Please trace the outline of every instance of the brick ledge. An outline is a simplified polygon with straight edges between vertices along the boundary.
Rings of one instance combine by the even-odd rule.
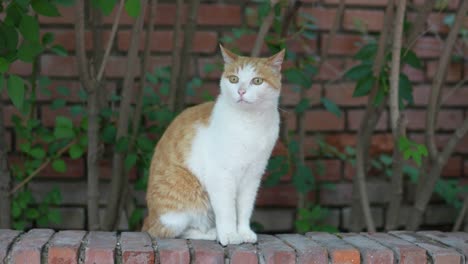
[[[468,233],[461,232],[447,233],[436,231],[428,231],[414,232],[398,231],[386,233],[343,233],[333,234],[314,232],[304,235],[294,234],[260,235],[258,243],[254,244],[231,245],[224,247],[212,241],[173,239],[152,239],[144,232],[91,232],[71,230],[56,232],[50,229],[33,229],[27,232],[0,229],[0,262],[9,263],[197,263],[344,263],[432,263],[443,264],[464,263],[468,256]]]

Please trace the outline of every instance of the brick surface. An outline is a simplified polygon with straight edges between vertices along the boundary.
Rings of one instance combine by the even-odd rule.
[[[171,263],[178,264],[186,264],[190,263],[190,256],[189,249],[185,240],[179,239],[156,239],[156,242],[159,254],[160,264],[167,264]]]
[[[21,232],[20,231],[4,229],[0,229],[0,262],[6,262],[5,258],[6,258],[9,248],[15,239],[19,236]]]
[[[426,252],[424,249],[417,246],[409,242],[391,235],[384,233],[364,233],[364,235],[371,239],[376,241],[381,244],[393,250],[396,262],[402,264],[423,264],[427,263],[426,256]]]
[[[201,264],[207,263],[220,264],[224,263],[224,252],[223,248],[217,241],[199,240],[191,240],[192,249],[194,250],[194,263]]]
[[[357,248],[360,252],[364,263],[383,264],[387,263],[390,264],[394,263],[394,259],[393,252],[388,248],[364,236],[359,234],[347,233],[340,233],[340,236],[347,242],[351,244]]]
[[[22,263],[26,263],[30,264],[41,263],[41,253],[45,244],[47,243],[50,238],[54,233],[54,231],[50,229],[34,229],[21,236],[20,240],[16,242],[13,246],[11,254],[11,263],[19,264]]]
[[[296,234],[286,234],[282,235],[277,236],[287,244],[294,248],[296,252],[297,260],[300,263],[305,263],[324,264],[328,263],[328,257],[327,250],[323,247],[317,243],[304,236]]]
[[[356,23],[362,23],[365,29],[372,31],[380,31],[383,25],[384,13],[383,11],[367,10],[346,10],[344,14],[344,19],[343,24],[345,29],[352,30],[360,30],[360,28],[356,28]]]
[[[261,259],[261,263],[271,264],[275,264],[284,263],[284,264],[295,263],[296,256],[294,249],[290,247],[279,239],[273,236],[269,235],[258,235],[258,242],[259,256]]]
[[[306,236],[323,246],[327,249],[329,258],[333,264],[358,263],[360,263],[360,254],[358,250],[354,247],[348,243],[334,235],[326,233],[315,232],[311,232],[306,234]]]
[[[462,255],[455,250],[447,247],[433,240],[427,238],[421,235],[415,234],[410,232],[402,231],[393,231],[395,232],[390,232],[391,234],[401,238],[415,244],[420,247],[425,249],[433,262],[434,263],[448,263],[446,264],[453,263],[459,263],[462,259]]]
[[[462,237],[464,236],[458,236],[457,234],[445,233],[444,233],[440,231],[421,231],[417,233],[420,234],[429,238],[437,241],[445,245],[447,245],[457,250],[458,252],[463,254],[464,260],[465,262],[468,258],[468,242],[466,239],[468,236]]]
[[[102,264],[115,262],[115,250],[117,242],[117,237],[115,233],[111,232],[92,231],[88,234],[87,239],[88,242],[86,246],[85,251],[84,263],[102,263]]]
[[[49,243],[48,248],[48,252],[47,257],[48,263],[55,264],[65,263],[69,264],[78,263],[79,257],[79,248],[86,233],[85,231],[60,231],[53,236]]]
[[[134,264],[145,263],[154,263],[155,259],[155,254],[152,246],[152,242],[150,237],[147,233],[141,232],[123,232],[120,237],[120,241],[122,258],[122,263]]]
[[[238,245],[227,245],[228,255],[231,264],[255,264],[259,263],[258,261],[257,250],[255,246],[251,244],[242,244]]]

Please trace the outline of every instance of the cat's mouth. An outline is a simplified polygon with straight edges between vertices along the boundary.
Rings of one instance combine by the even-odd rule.
[[[245,103],[250,104],[252,103],[248,101],[243,98],[239,98],[237,101],[237,103],[242,103],[240,104]]]

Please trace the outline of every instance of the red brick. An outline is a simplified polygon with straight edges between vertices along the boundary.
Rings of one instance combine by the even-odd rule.
[[[273,236],[269,235],[258,235],[258,243],[259,255],[263,260],[265,264],[282,263],[282,264],[295,263],[296,255],[294,250],[279,239]]]
[[[365,110],[348,110],[347,113],[348,123],[348,127],[349,129],[357,131],[359,128],[361,124],[362,120],[364,116]],[[377,122],[376,129],[378,131],[387,130],[388,128],[387,123],[388,125],[388,116],[387,112],[383,112],[378,123]]]
[[[438,58],[441,54],[442,48],[443,50],[443,45],[444,43],[440,40],[434,37],[422,37],[418,38],[413,49],[411,50],[415,51],[416,55],[422,59],[429,58]]]
[[[357,35],[341,34],[337,34],[331,43],[331,45],[328,49],[328,53],[331,55],[346,55],[350,56],[355,54],[360,48],[359,44],[363,41],[361,36]],[[329,36],[328,34],[324,34],[321,43],[321,48],[322,50],[326,44],[327,46],[327,40]]]
[[[216,51],[218,44],[218,37],[216,32],[201,31],[197,31],[194,37],[192,44],[192,52],[209,53]],[[157,31],[152,33],[151,40],[151,51],[166,52],[172,51],[174,47],[173,42],[173,31]],[[128,51],[131,39],[131,31],[120,31],[118,34],[118,46],[119,50]],[[142,34],[140,38],[140,50],[142,50],[144,46],[144,34]]]
[[[126,263],[130,264],[132,263],[136,264],[143,263],[154,263],[155,259],[155,256],[150,236],[146,233],[138,232],[123,232],[121,235],[120,240],[122,256],[122,263]]]
[[[19,231],[14,230],[0,229],[0,260],[4,260],[8,253],[8,251],[12,243],[14,242],[15,238],[19,236],[21,232]]]
[[[78,71],[76,57],[72,56],[64,57],[52,55],[42,55],[41,58],[41,74],[45,76],[69,77],[78,77]]]
[[[122,78],[127,70],[127,61],[126,57],[109,57],[109,59],[105,69],[105,74],[109,77]],[[169,56],[154,56],[150,58],[149,68],[145,70],[152,72],[154,68],[164,66],[168,66],[172,64],[172,58]],[[138,65],[134,65],[136,74],[140,74],[140,63],[136,64]]]
[[[356,263],[360,263],[360,255],[359,251],[348,243],[340,239],[334,235],[327,233],[313,232],[311,233],[307,233],[306,236],[323,246],[327,248],[329,256],[331,262],[335,264]]]
[[[230,263],[235,264],[255,264],[259,263],[258,260],[257,251],[255,246],[251,244],[242,244],[238,245],[229,245],[227,246],[228,252],[228,256],[230,260]]]
[[[402,72],[406,74],[411,82],[421,82],[426,80],[425,72],[424,71],[420,69],[416,69],[406,64],[405,64],[402,69]]]
[[[54,264],[65,263],[71,264],[78,263],[79,255],[79,249],[82,240],[86,233],[85,231],[60,231],[54,235],[49,244],[47,258],[48,256],[48,263]]]
[[[41,263],[41,253],[44,246],[50,238],[53,235],[54,231],[50,229],[34,229],[23,235],[19,241],[13,245],[11,253],[11,263],[18,263],[16,264],[24,263],[33,264],[37,263]]]
[[[385,6],[387,5],[387,1],[385,0],[345,0],[345,4],[347,5],[366,6]],[[328,4],[338,4],[339,2],[339,0],[325,0],[325,3]]]
[[[446,81],[452,82],[459,81],[461,78],[462,69],[460,63],[451,63],[453,64],[449,64],[449,66],[447,74]],[[427,63],[427,73],[426,73],[429,80],[433,80],[433,78],[437,70],[438,66],[438,62],[434,61],[431,61]]]
[[[99,161],[100,173],[100,178],[110,180],[112,177],[112,159],[102,159]],[[137,179],[137,170],[135,167],[131,169],[127,174],[128,179],[132,181],[136,179]]]
[[[355,23],[360,20],[368,31],[380,31],[383,25],[384,13],[383,11],[367,10],[346,10],[344,15],[344,19],[343,24],[345,29],[350,30],[359,30],[359,28],[356,28]]]
[[[70,111],[72,109],[68,107],[56,109],[53,109],[49,106],[44,106],[40,108],[41,110],[42,124],[47,127],[51,127],[55,126],[56,117],[61,116],[70,118],[75,126],[79,125],[82,119],[80,116],[73,116]]]
[[[343,163],[339,160],[319,160],[315,161],[309,161],[307,162],[308,166],[312,168],[312,170],[316,176],[317,179],[321,181],[333,182],[341,180],[341,167],[342,169],[341,163]],[[317,173],[317,167],[320,166],[316,163],[322,163],[323,166],[325,170],[323,175]]]
[[[400,261],[397,263],[406,264],[413,264],[411,263],[425,264],[427,263],[426,256],[426,251],[423,249],[411,243],[388,234],[382,233],[365,233],[364,235],[393,250],[395,257]]]
[[[69,158],[61,158],[65,161],[67,168],[66,172],[62,173],[57,172],[53,170],[51,164],[50,164],[44,168],[44,169],[40,174],[41,178],[51,178],[63,180],[64,179],[75,179],[79,178],[84,177],[85,173],[85,164],[84,159],[77,159],[73,160]]]
[[[39,22],[42,24],[74,24],[75,20],[76,8],[74,7],[64,7],[62,6],[58,8],[61,15],[62,16],[55,17],[39,16]]]
[[[46,33],[50,33],[54,34],[55,39],[52,45],[59,44],[63,46],[66,50],[71,51],[75,50],[76,45],[74,40],[75,36],[75,32],[73,30],[65,29],[47,29],[41,32],[43,36]],[[90,31],[86,31],[85,34],[85,46],[86,50],[91,50],[93,45],[92,40],[92,36]],[[107,43],[107,36],[104,40],[104,41],[103,45]],[[109,35],[108,31],[107,34],[105,35]]]
[[[463,170],[462,165],[462,158],[458,156],[457,157],[453,157],[453,156],[448,159],[447,163],[444,167],[443,171],[442,172],[442,176],[447,177],[460,177],[463,172],[461,171]]]
[[[344,72],[348,70],[350,67],[349,68],[345,66],[345,61],[344,61],[340,59],[328,59],[328,60],[324,62],[322,67],[319,69],[319,73],[317,77],[320,80],[335,80],[342,79],[343,77]]]
[[[281,92],[281,103],[283,106],[286,105],[294,106],[298,104],[300,100],[300,93],[295,87],[295,86],[287,84],[283,84]],[[306,91],[306,98],[310,100],[310,105],[315,106],[316,106],[322,103],[320,103],[321,94],[321,90],[322,90],[320,85],[313,85],[311,88]],[[285,110],[287,111],[291,111],[292,112],[294,110]]]
[[[222,246],[215,241],[201,240],[193,240],[191,241],[194,254],[194,263],[198,264],[211,263],[215,263],[220,264],[224,263],[224,251]]]
[[[107,263],[114,263],[117,261],[114,259],[115,253],[115,249],[117,242],[117,238],[115,233],[111,232],[91,231],[87,237],[88,243],[85,249],[85,256],[84,263],[100,263],[104,264]]]
[[[438,117],[438,122],[437,129],[448,130],[452,130],[457,128],[462,123],[463,119],[463,114],[461,111],[451,110],[440,110]],[[411,130],[420,129],[426,129],[426,111],[420,110],[410,110],[406,112],[406,116],[408,120],[408,124],[407,128]]]
[[[353,83],[340,83],[336,84],[330,85],[325,88],[325,96],[332,101],[341,106],[362,106],[367,105],[367,97],[353,97],[354,90],[356,85]]]
[[[314,24],[319,28],[317,29],[325,30],[329,30],[331,29],[335,19],[336,13],[336,9],[327,8],[321,7],[318,7],[314,8],[302,8],[298,11],[300,12],[308,14],[314,17],[316,20]],[[303,18],[299,16],[300,23],[304,23]]]
[[[296,234],[285,234],[277,236],[281,239],[286,243],[294,248],[296,252],[297,258],[298,263],[309,263],[324,264],[328,263],[328,255],[326,249],[315,242],[311,240],[306,237]]]
[[[437,241],[441,243],[449,246],[455,249],[456,249],[464,254],[465,258],[468,256],[468,245],[465,239],[461,237],[454,234],[449,233],[445,233],[438,231],[421,231],[417,233],[420,234],[429,238]]]
[[[450,9],[456,9],[458,7],[459,3],[460,0],[448,0],[448,5],[446,6]],[[423,0],[413,0],[413,3],[416,5],[421,5],[425,3],[425,1]]]
[[[335,115],[334,114],[324,110],[318,110],[306,112],[305,117],[305,125],[307,130],[319,131],[336,130],[340,130],[344,129],[344,118],[342,117],[340,118]]]
[[[240,6],[236,5],[214,4],[209,5],[200,5],[197,22],[201,25],[234,26],[241,24],[241,11]]]
[[[341,233],[340,235],[342,239],[356,247],[360,252],[364,263],[373,263],[386,264],[384,263],[392,264],[395,262],[393,252],[389,248],[385,247],[374,241],[362,235],[350,233]]]
[[[370,153],[371,155],[383,153],[389,153],[393,151],[393,139],[391,134],[374,134],[371,140],[371,144]],[[357,141],[356,135],[352,134],[334,134],[325,136],[325,141],[329,144],[337,148],[342,152],[346,146],[356,147],[356,139]]]
[[[427,250],[428,255],[431,259],[432,263],[460,263],[462,256],[456,251],[454,249],[448,248],[437,242],[431,239],[428,239],[421,235],[409,232],[403,231],[392,231],[391,234],[410,242],[426,250]]]
[[[464,173],[463,177],[467,177],[468,175],[468,160],[465,160],[464,163]]]
[[[30,75],[32,72],[32,64],[17,60],[11,64],[9,68],[8,73],[20,75],[24,76],[25,75]]]
[[[465,86],[460,88],[456,90],[453,90],[453,87],[449,86],[446,86],[442,91],[442,101],[443,105],[458,106],[467,106],[468,90],[468,86]]]
[[[190,255],[188,246],[185,239],[157,239],[156,241],[160,259],[160,263],[190,263]]]
[[[8,152],[12,151],[13,145],[13,136],[11,132],[6,130],[4,131],[5,135],[4,133],[4,138],[6,145],[6,152]],[[1,138],[0,140],[2,140]]]
[[[296,190],[294,186],[282,184],[277,186],[271,187],[260,187],[256,203],[257,206],[275,206],[292,207],[296,206],[297,202],[297,194]]]

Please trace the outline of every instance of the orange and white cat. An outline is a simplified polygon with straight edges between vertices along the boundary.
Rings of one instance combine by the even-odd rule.
[[[144,223],[143,230],[155,237],[177,237],[195,239],[217,240],[223,245],[257,241],[257,235],[250,229],[250,220],[260,182],[273,148],[278,137],[280,120],[278,110],[278,103],[281,87],[281,66],[284,56],[284,50],[269,58],[258,58],[238,56],[221,46],[224,63],[224,70],[220,82],[220,93],[216,101],[202,104],[186,109],[172,122],[158,143],[151,163],[147,194],[148,215]]]

